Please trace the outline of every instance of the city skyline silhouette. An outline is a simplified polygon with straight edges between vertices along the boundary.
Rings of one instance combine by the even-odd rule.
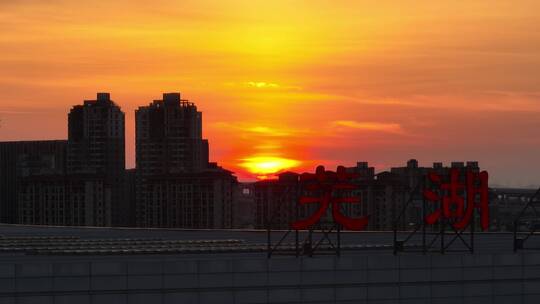
[[[241,177],[240,181],[250,182],[267,179],[277,179],[279,174],[290,171],[300,173],[304,171],[308,171],[312,168],[305,166],[299,166],[303,163],[307,163],[317,165],[316,161],[307,159],[301,160],[290,160],[285,158],[272,156],[256,156],[252,158],[239,159],[237,165],[230,169],[236,168],[240,172],[233,172]],[[130,166],[128,161],[123,160],[131,157],[127,153],[122,153],[122,161],[126,164],[125,169],[132,169],[137,167],[134,164]],[[105,98],[105,100],[111,100],[111,94],[108,92],[97,92],[97,101],[101,98]],[[163,93],[164,95],[178,95],[178,101],[184,103],[189,103],[188,99],[180,99],[180,93]],[[527,185],[518,185],[518,188],[527,188],[531,189],[536,187],[535,184],[529,184]],[[383,172],[391,167],[376,167],[377,172]],[[499,187],[511,187],[516,185],[503,185],[495,183],[492,186]],[[61,138],[50,139],[46,138],[36,139],[34,140],[64,140]],[[202,112],[201,111],[200,126],[200,130],[203,130]],[[460,160],[452,159],[446,162],[449,164],[457,161],[464,161]],[[365,159],[358,159],[351,164],[361,161],[370,161]],[[349,165],[345,161],[337,165]],[[22,141],[29,141],[27,140],[20,140],[14,139],[13,142]],[[125,126],[126,133],[128,133],[129,126]],[[212,152],[207,146],[207,153]],[[435,163],[441,161],[436,159]],[[220,160],[213,160],[218,163]],[[126,145],[125,138],[123,144]],[[401,163],[408,159],[403,159]],[[195,106],[197,104],[191,103]],[[141,110],[142,104],[139,108]],[[427,163],[428,166],[432,164]],[[399,162],[396,166],[400,165]]]

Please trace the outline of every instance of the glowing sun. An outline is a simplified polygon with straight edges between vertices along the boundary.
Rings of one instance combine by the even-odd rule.
[[[293,168],[298,166],[301,162],[297,160],[284,158],[280,157],[270,156],[256,156],[248,158],[242,159],[240,166],[245,168],[251,173],[255,175],[260,179],[268,178],[269,175],[275,174],[288,169]]]

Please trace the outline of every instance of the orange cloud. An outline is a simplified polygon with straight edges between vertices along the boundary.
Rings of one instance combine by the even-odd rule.
[[[275,83],[263,82],[247,82],[246,85],[250,87],[261,88],[278,88],[279,86],[279,85]]]
[[[403,133],[403,130],[400,124],[394,123],[367,122],[360,122],[352,120],[338,120],[333,122],[334,126],[370,131],[376,131],[394,133]]]
[[[264,136],[265,137],[286,137],[304,135],[310,132],[306,129],[282,127],[270,127],[262,124],[240,123],[217,122],[212,124],[214,127],[222,129],[228,129],[247,134]]]

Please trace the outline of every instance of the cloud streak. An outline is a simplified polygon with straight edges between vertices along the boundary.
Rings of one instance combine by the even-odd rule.
[[[404,132],[401,125],[396,123],[367,122],[361,122],[353,120],[337,120],[332,122],[332,125],[336,127],[342,127],[346,128],[366,131],[385,132],[399,134],[403,134]]]

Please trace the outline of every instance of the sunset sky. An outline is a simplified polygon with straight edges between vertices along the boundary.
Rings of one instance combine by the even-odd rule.
[[[368,161],[379,170],[404,164],[408,158],[417,158],[421,165],[431,165],[432,161],[478,160],[481,166],[490,172],[492,185],[523,186],[540,185],[540,1],[224,1],[158,0],[146,1],[0,0],[0,140],[61,139],[67,137],[67,113],[72,105],[94,98],[97,91],[109,92],[126,113],[127,166],[134,167],[134,110],[167,92],[181,92],[183,98],[193,101],[203,113],[204,136],[210,140],[211,160],[236,172],[243,181],[259,176],[269,167],[282,166],[297,171],[311,171],[319,163],[334,169],[337,164],[352,166],[358,161]]]

